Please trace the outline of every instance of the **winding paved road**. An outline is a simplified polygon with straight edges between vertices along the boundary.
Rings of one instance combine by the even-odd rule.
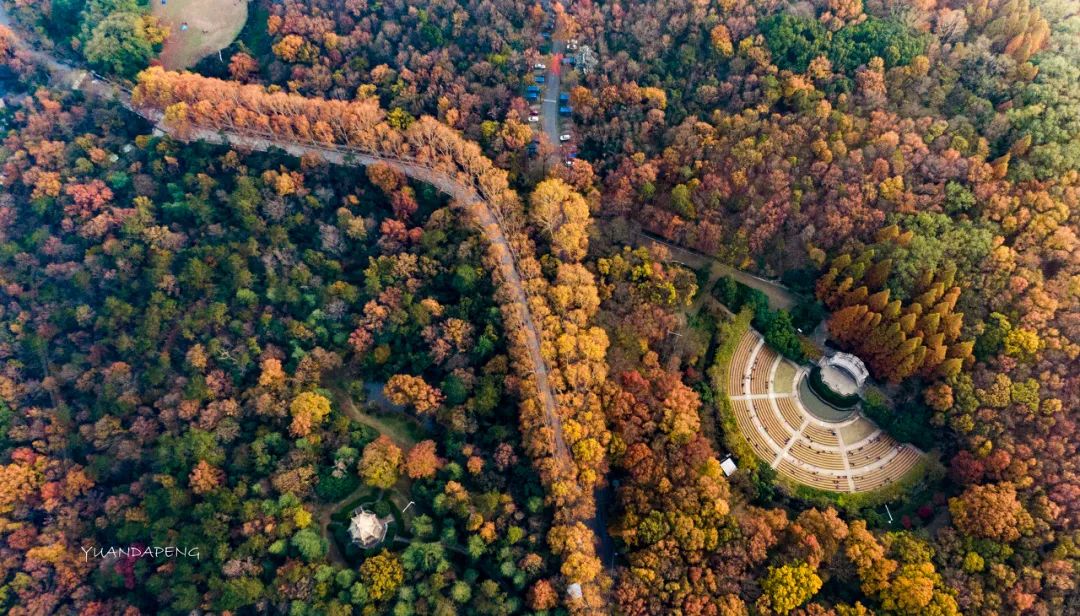
[[[549,376],[549,370],[541,352],[541,334],[529,308],[528,299],[511,245],[494,211],[473,187],[462,184],[449,176],[420,162],[369,154],[341,146],[289,142],[262,136],[197,129],[188,130],[183,136],[162,121],[162,112],[141,109],[132,104],[130,94],[125,88],[74,66],[44,51],[35,50],[24,42],[14,28],[16,44],[31,60],[47,69],[55,80],[72,89],[103,98],[116,100],[122,106],[152,123],[158,129],[182,141],[201,141],[258,151],[278,150],[296,157],[315,155],[332,164],[346,166],[366,166],[379,163],[389,165],[415,180],[432,185],[452,198],[455,206],[469,214],[497,254],[497,266],[505,288],[509,292],[511,305],[518,311],[522,321],[528,355],[543,411],[544,423],[552,431],[554,456],[565,471],[572,469],[574,462],[564,436],[562,422]],[[0,25],[11,23],[4,9],[0,4]]]

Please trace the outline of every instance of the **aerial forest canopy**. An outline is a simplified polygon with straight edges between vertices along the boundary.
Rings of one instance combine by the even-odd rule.
[[[167,48],[196,50],[219,35],[202,24],[240,0],[0,0],[0,613],[30,614],[579,614],[743,616],[1054,616],[1080,613],[1080,11],[1072,0],[439,0],[251,0],[238,38],[183,71],[166,70]]]

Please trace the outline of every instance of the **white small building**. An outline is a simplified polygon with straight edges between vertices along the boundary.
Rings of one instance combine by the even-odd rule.
[[[720,466],[725,475],[726,476],[730,476],[738,470],[737,466],[733,460],[730,455],[729,455],[720,462]]]
[[[818,363],[823,381],[828,388],[841,395],[855,395],[860,391],[869,376],[869,372],[860,358],[848,353],[839,352],[821,358]]]
[[[830,364],[840,368],[848,372],[855,380],[860,389],[869,375],[868,371],[861,359],[852,354],[840,352],[833,355],[829,358]]]
[[[374,513],[366,511],[361,507],[354,512],[348,529],[353,542],[365,548],[369,548],[379,544],[385,539],[388,528],[388,524],[392,517],[378,518]]]

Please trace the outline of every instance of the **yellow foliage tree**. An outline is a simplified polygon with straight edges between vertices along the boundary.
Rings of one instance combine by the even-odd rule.
[[[307,436],[313,427],[321,422],[330,412],[330,401],[320,394],[313,392],[303,392],[295,397],[290,406],[290,410],[293,420],[290,426],[290,433],[300,437]]]
[[[579,261],[584,257],[588,247],[587,225],[589,218],[589,209],[585,199],[568,184],[560,179],[549,179],[540,183],[531,195],[529,212],[530,220],[544,231],[551,239],[553,251],[561,261]]]

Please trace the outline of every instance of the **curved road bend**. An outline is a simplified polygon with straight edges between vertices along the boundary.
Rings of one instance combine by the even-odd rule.
[[[470,214],[489,243],[497,248],[499,272],[511,293],[512,304],[521,311],[528,350],[544,412],[545,423],[553,430],[555,456],[560,463],[572,468],[573,460],[566,444],[554,394],[550,382],[547,365],[541,353],[540,334],[528,306],[528,298],[514,259],[510,243],[493,211],[474,189],[457,182],[445,174],[419,163],[361,153],[353,150],[315,144],[304,144],[262,137],[200,129],[193,129],[181,140],[199,141],[233,146],[263,152],[277,149],[296,157],[315,155],[329,163],[341,166],[366,166],[374,164],[385,164],[418,181],[432,185],[452,198],[456,207],[460,207]],[[148,113],[134,107],[126,96],[118,92],[118,97],[125,107],[155,123],[158,129],[175,136],[175,131],[161,121],[161,113]]]
[[[314,154],[333,164],[345,166],[366,166],[378,163],[386,164],[399,170],[414,179],[434,186],[452,198],[456,205],[471,215],[490,244],[497,248],[499,272],[511,293],[512,304],[521,312],[528,351],[544,413],[544,421],[553,433],[555,458],[565,471],[573,467],[573,459],[566,444],[556,399],[550,383],[548,368],[541,352],[540,333],[529,308],[527,295],[515,262],[510,243],[493,211],[473,188],[457,182],[446,175],[422,164],[372,155],[346,149],[314,144],[303,144],[260,137],[195,128],[184,140],[196,140],[262,151],[278,149],[296,157]],[[32,60],[46,68],[54,78],[72,89],[80,89],[104,98],[114,98],[124,107],[151,122],[161,131],[176,137],[176,131],[162,122],[161,112],[149,112],[136,108],[131,102],[129,94],[120,86],[94,77],[89,73],[57,58],[47,52],[35,50],[24,43],[17,32],[15,42]],[[0,6],[0,24],[11,24],[6,11]]]
[[[294,156],[318,155],[329,163],[345,166],[365,166],[377,163],[388,164],[414,179],[434,186],[452,198],[457,206],[470,213],[489,243],[497,249],[500,274],[511,293],[513,306],[519,310],[523,321],[526,344],[543,410],[544,423],[552,431],[554,456],[564,472],[574,468],[574,461],[565,440],[562,422],[549,377],[549,370],[541,352],[541,335],[529,308],[527,295],[515,262],[511,246],[494,212],[473,188],[456,182],[448,176],[418,163],[386,158],[335,147],[290,142],[263,137],[196,129],[189,132],[187,139],[264,151],[279,149]],[[44,52],[30,49],[16,35],[16,40],[34,61],[47,68],[57,80],[74,89],[80,89],[103,98],[114,98],[127,109],[149,121],[164,133],[176,136],[176,131],[163,123],[161,113],[149,113],[134,106],[127,91],[117,84],[94,78],[85,70],[79,69]],[[614,567],[615,547],[607,528],[605,507],[612,498],[611,485],[595,492],[596,512],[586,523],[599,543],[598,556],[609,569]],[[554,143],[558,143],[558,96],[559,80],[556,68],[550,68],[555,95],[548,97],[554,102],[545,101],[545,124],[554,136]],[[8,17],[0,4],[0,24]],[[561,39],[554,44],[560,51],[566,47]]]

